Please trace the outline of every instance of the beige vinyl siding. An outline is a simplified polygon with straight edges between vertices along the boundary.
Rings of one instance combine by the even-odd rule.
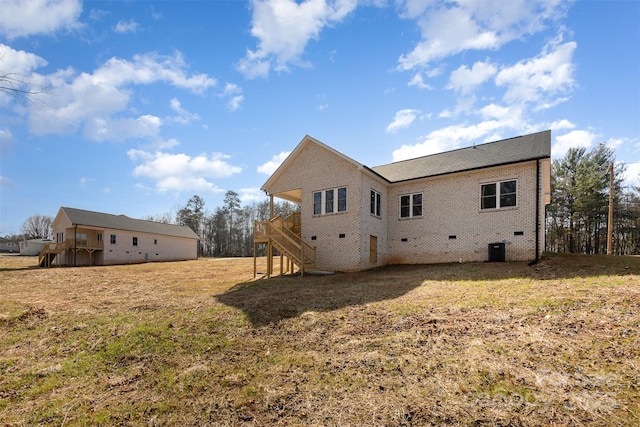
[[[169,261],[193,259],[197,259],[197,246],[193,239],[188,239],[179,237],[165,236],[120,230],[112,230],[106,229],[105,234],[106,238],[104,243],[103,260],[103,264],[106,265],[160,261]],[[108,237],[112,234],[116,234],[116,244],[111,244]],[[132,246],[133,237],[137,237],[137,246]],[[154,244],[154,240],[157,240],[157,244]]]

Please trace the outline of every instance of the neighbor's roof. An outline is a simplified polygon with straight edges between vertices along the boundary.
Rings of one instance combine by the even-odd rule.
[[[370,168],[375,172],[391,182],[398,182],[490,167],[546,158],[550,158],[550,148],[551,130],[512,138],[422,157],[379,166]]]
[[[60,208],[67,216],[73,225],[78,225],[89,226],[154,234],[186,238],[199,239],[198,235],[189,227],[130,218],[124,215],[116,215],[78,209],[67,207]]]

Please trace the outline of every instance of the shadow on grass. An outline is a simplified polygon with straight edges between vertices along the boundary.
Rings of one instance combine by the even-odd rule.
[[[442,281],[447,282],[500,280],[530,278],[538,280],[570,279],[578,277],[640,275],[640,257],[623,257],[572,255],[547,255],[537,264],[529,266],[527,262],[443,264],[421,265],[396,265],[355,273],[345,273],[326,276],[285,276],[256,280],[238,284],[216,298],[219,302],[242,310],[255,327],[298,316],[306,311],[329,311],[345,307],[395,299],[422,285],[426,281]]]
[[[341,308],[397,298],[421,285],[424,279],[413,273],[416,269],[409,266],[394,266],[355,273],[343,273],[321,276],[307,274],[303,278],[297,275],[266,278],[238,284],[223,294],[215,296],[219,302],[242,310],[254,326],[259,326],[298,316],[308,311],[330,311]]]

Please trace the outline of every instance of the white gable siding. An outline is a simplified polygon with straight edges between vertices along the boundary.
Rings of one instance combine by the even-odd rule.
[[[393,186],[389,193],[389,254],[388,263],[426,263],[468,261],[486,261],[488,257],[488,244],[497,242],[505,243],[506,261],[535,259],[536,217],[535,203],[536,179],[536,161],[514,165],[497,167],[430,178]],[[502,181],[517,179],[517,207],[488,211],[480,210],[480,187],[482,183]],[[399,204],[400,194],[423,193],[423,216],[418,218],[400,219]],[[513,234],[522,231],[522,236]]]

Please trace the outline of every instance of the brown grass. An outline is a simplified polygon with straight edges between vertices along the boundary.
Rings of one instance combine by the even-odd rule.
[[[252,259],[228,259],[102,267],[37,269],[33,257],[0,256],[0,425],[334,425],[507,425],[540,426],[555,425],[632,426],[640,422],[640,257],[550,256],[532,268],[523,263],[480,263],[419,266],[395,266],[359,273],[252,280]]]

